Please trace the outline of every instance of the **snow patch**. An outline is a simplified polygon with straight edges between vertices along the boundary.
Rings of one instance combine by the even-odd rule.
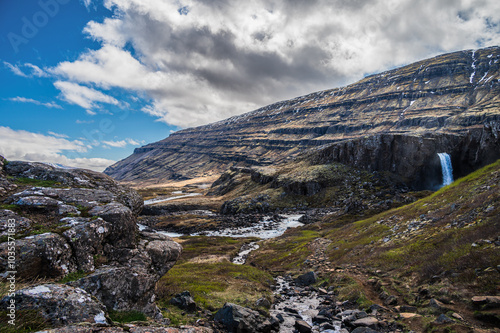
[[[472,66],[471,64],[473,71],[470,77],[470,82],[472,85],[473,81],[476,71],[476,66],[475,61],[476,63],[475,53],[475,49],[472,53]]]

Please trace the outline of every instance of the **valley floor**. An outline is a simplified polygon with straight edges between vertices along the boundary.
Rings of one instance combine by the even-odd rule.
[[[264,173],[251,176],[248,172],[233,171],[211,188],[195,183],[137,189],[146,204],[135,222],[141,225],[142,247],[169,234],[183,247],[182,253],[170,270],[155,282],[156,304],[169,325],[159,324],[140,311],[124,311],[110,312],[113,328],[92,326],[59,328],[50,332],[224,332],[233,330],[240,332],[438,332],[500,332],[500,160],[435,192],[410,192],[397,181],[383,175],[375,177],[336,166],[318,166],[307,170],[326,179],[322,186],[309,193],[310,178],[298,179],[287,170],[275,178],[275,183],[263,181]],[[22,234],[66,233],[71,226],[58,224],[38,211],[4,203],[1,211],[13,210],[37,222]],[[36,186],[61,186],[54,182],[44,183],[34,179],[7,178],[16,184],[16,190],[7,190],[2,199],[11,198],[12,193]],[[79,273],[66,279],[50,278],[20,281],[19,288],[45,283],[73,283],[89,277],[88,273]],[[257,244],[237,264],[232,262],[249,244]],[[77,209],[90,222],[100,220],[90,216],[88,208],[78,204]],[[28,332],[47,327],[44,322],[15,331]],[[2,313],[1,332],[11,332],[5,322],[6,316]],[[97,255],[92,257],[97,269],[104,258]],[[239,315],[243,326],[237,329],[232,326]],[[289,226],[287,230],[274,234],[277,226]],[[7,294],[8,283],[2,282],[2,296]],[[258,225],[261,232],[244,233]],[[228,230],[243,230],[239,234],[222,232]]]
[[[254,276],[261,274],[296,277],[311,271],[318,275],[317,281],[306,289],[290,288],[292,294],[305,295],[326,292],[327,304],[318,305],[319,311],[330,308],[328,323],[337,323],[350,331],[356,327],[339,315],[348,310],[364,310],[367,318],[374,318],[371,327],[379,331],[495,332],[500,323],[500,202],[499,198],[500,166],[498,161],[434,193],[425,193],[423,198],[410,204],[371,215],[327,209],[304,209],[297,212],[304,215],[305,226],[287,230],[284,235],[271,239],[258,241],[259,249],[251,252],[245,265],[237,266],[229,263],[242,245],[257,239],[217,237],[194,236],[184,236],[178,239],[185,246],[181,261],[159,282],[160,299],[168,300],[184,290],[189,290],[202,311],[209,311],[203,316],[179,313],[169,307],[165,315],[180,323],[194,323],[201,318],[208,321],[211,313],[228,301],[255,309],[257,299],[266,298],[275,303],[274,308],[279,307],[283,294],[273,294],[268,282]],[[218,214],[216,202],[222,203],[225,198],[209,197],[210,205],[205,197],[191,197],[147,208],[140,219],[152,228],[189,234],[195,232],[248,226],[266,217],[279,219],[279,215],[291,212],[280,209],[274,213]],[[213,281],[224,281],[223,285],[213,286],[205,280],[208,275]],[[140,192],[151,194],[152,189]],[[242,281],[249,289],[241,288]]]

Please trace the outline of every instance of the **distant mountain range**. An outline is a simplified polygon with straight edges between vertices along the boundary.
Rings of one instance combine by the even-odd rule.
[[[136,149],[132,155],[107,168],[104,172],[118,180],[129,181],[158,181],[219,175],[232,166],[263,166],[283,163],[304,154],[321,162],[339,162],[371,171],[387,171],[397,174],[416,187],[427,188],[439,177],[437,153],[448,152],[452,157],[456,176],[460,176],[500,158],[500,47],[490,47],[485,49],[461,51],[442,55],[368,77],[345,87],[318,92],[269,105],[260,109],[208,125],[181,130],[160,141]]]

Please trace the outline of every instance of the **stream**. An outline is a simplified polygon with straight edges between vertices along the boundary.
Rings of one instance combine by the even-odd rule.
[[[176,196],[163,198],[162,197],[146,200],[144,200],[144,205],[150,205],[169,201],[183,198],[192,197],[201,195],[201,193],[189,193],[185,194],[184,195],[182,191],[176,191],[171,194],[181,194]]]
[[[302,320],[311,326],[313,332],[337,333],[341,332],[341,322],[332,322],[327,325],[324,322],[321,326],[312,320],[320,314],[320,308],[328,297],[326,293],[321,293],[313,288],[298,286],[295,284],[294,280],[289,277],[278,277],[274,280],[276,285],[274,293],[276,300],[270,311],[272,315],[280,319],[280,332],[286,333],[293,332],[297,320]],[[291,214],[289,215],[280,215],[285,218],[277,221],[270,217],[265,217],[260,221],[252,226],[239,228],[230,228],[214,231],[207,231],[191,234],[191,236],[196,236],[201,235],[208,236],[231,237],[256,237],[264,240],[278,237],[284,234],[287,229],[294,228],[305,225],[298,221],[304,214]],[[232,260],[233,264],[243,265],[251,252],[260,248],[258,242],[252,242],[243,245],[238,254]],[[174,197],[153,199],[145,201],[145,204],[150,204],[162,202],[190,196],[199,195],[198,192]],[[178,237],[183,236],[182,234],[160,231],[154,231],[172,237]],[[148,228],[147,226],[138,224],[139,230],[144,230]]]

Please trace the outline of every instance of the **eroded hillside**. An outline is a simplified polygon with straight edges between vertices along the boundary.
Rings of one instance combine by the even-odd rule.
[[[493,47],[474,51],[462,51],[443,55],[369,77],[346,87],[319,92],[270,105],[255,111],[212,124],[178,131],[161,141],[136,149],[134,154],[110,167],[105,172],[118,180],[159,182],[167,180],[219,175],[231,166],[263,166],[285,162],[305,151],[318,148],[333,151],[329,156],[332,160],[371,170],[390,171],[409,178],[411,184],[426,188],[433,184],[421,184],[420,175],[434,172],[437,152],[447,151],[452,155],[458,177],[494,161],[499,157],[498,134],[500,95],[500,48]]]

